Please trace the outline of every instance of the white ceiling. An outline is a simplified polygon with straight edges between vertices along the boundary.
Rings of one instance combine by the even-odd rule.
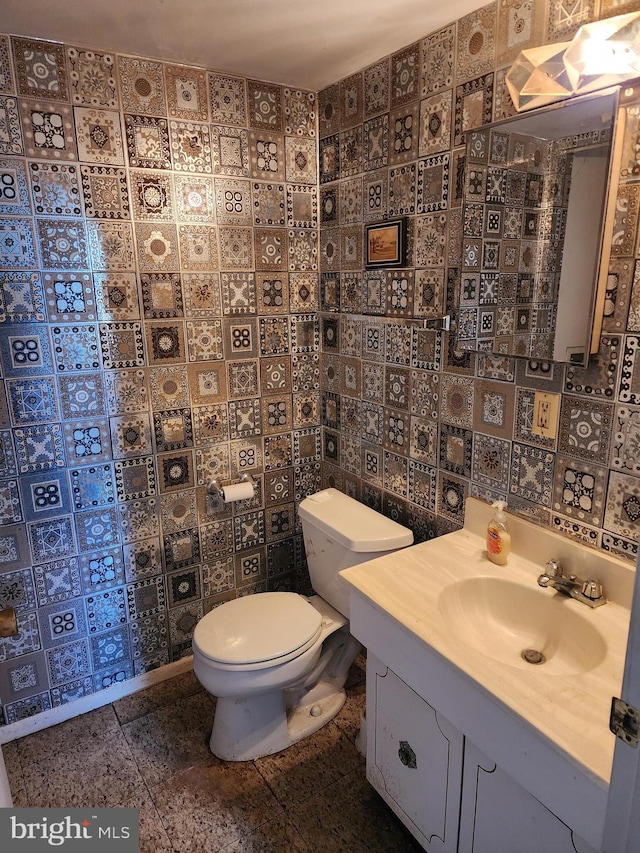
[[[248,77],[318,91],[485,4],[485,0],[0,0],[0,32],[43,38],[107,51],[126,53],[204,67]]]

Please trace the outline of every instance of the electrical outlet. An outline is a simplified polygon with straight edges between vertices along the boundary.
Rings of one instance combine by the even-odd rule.
[[[534,407],[532,427],[533,434],[550,439],[555,439],[557,435],[557,428],[560,396],[559,394],[535,391],[534,398]]]

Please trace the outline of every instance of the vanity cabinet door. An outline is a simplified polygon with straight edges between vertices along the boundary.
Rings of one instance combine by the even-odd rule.
[[[465,746],[465,756],[460,826],[459,853],[539,853],[546,851],[557,853],[596,853],[593,849],[575,835],[570,828],[499,768],[467,739]]]
[[[462,770],[463,736],[393,672],[370,655],[367,664],[367,703],[368,729],[367,778],[426,850],[453,853],[457,850],[457,838]]]

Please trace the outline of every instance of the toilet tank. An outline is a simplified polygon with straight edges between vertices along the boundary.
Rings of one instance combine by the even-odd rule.
[[[329,488],[305,498],[299,505],[299,510],[311,582],[314,591],[345,616],[349,617],[349,594],[347,584],[338,576],[341,570],[373,559],[391,551],[411,545],[413,541],[412,531],[335,489]]]

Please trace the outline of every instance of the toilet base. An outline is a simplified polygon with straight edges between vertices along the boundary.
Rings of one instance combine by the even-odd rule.
[[[319,730],[338,714],[346,701],[346,691],[342,689],[326,691],[327,695],[310,704],[298,705],[288,710],[285,706],[285,693],[281,690],[255,697],[240,698],[226,697],[217,699],[213,728],[209,744],[212,753],[220,759],[231,761],[249,761],[281,751]]]

